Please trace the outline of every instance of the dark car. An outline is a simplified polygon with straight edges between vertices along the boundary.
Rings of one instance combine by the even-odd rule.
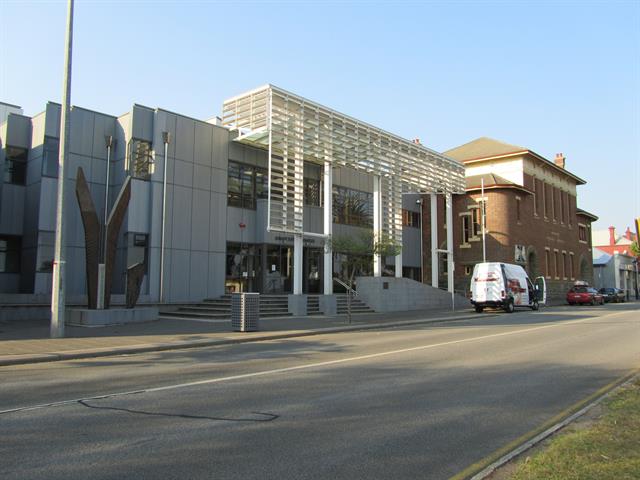
[[[624,291],[620,289],[614,288],[600,288],[599,293],[603,295],[604,299],[606,303],[613,302],[617,303],[620,302],[624,302],[626,298]]]
[[[567,301],[569,305],[580,304],[588,304],[592,305],[599,304],[601,305],[605,303],[603,295],[593,288],[585,286],[575,286],[569,290],[567,294]]]

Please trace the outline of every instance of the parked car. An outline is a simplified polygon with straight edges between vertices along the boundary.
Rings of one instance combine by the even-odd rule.
[[[603,305],[605,302],[604,296],[595,289],[587,286],[575,286],[569,290],[566,297],[569,305],[580,304],[584,304],[597,305],[595,304]]]
[[[613,302],[617,303],[619,302],[623,302],[626,300],[626,296],[624,290],[616,288],[601,288],[599,291],[600,294],[602,294],[606,303]]]

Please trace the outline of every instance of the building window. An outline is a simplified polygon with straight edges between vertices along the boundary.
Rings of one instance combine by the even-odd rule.
[[[561,223],[564,224],[564,192],[560,191],[559,192],[559,199],[558,197],[559,203],[559,218]]]
[[[468,245],[470,240],[472,236],[472,214],[461,214],[462,230],[462,245]]]
[[[571,197],[568,193],[567,195],[567,206],[568,222],[569,226],[572,226],[573,222],[572,213],[572,209],[571,207],[572,201]]]
[[[43,148],[42,171],[43,176],[56,178],[58,176],[59,158],[59,139],[54,137],[45,136],[44,141]]]
[[[563,251],[562,254],[562,273],[563,279],[567,280],[567,256],[566,252]]]
[[[542,191],[543,197],[542,201],[543,205],[543,210],[544,218],[548,218],[549,206],[548,196],[547,191],[547,185],[543,182],[541,182]]]
[[[578,227],[578,231],[579,241],[585,243],[587,242],[587,229],[585,225],[579,224]]]
[[[555,193],[556,189],[553,186],[549,185],[549,192],[550,200],[551,216],[554,221],[557,219],[557,214],[555,198]]]
[[[0,273],[20,273],[20,268],[21,242],[21,237],[13,236],[0,236]]]
[[[559,277],[559,258],[558,253],[560,253],[556,250],[554,250],[554,275],[557,280]]]
[[[19,185],[26,185],[26,171],[28,155],[28,151],[26,148],[14,147],[7,145],[5,149],[5,161],[4,182],[7,183]]]
[[[516,218],[517,222],[520,222],[521,220],[521,199],[520,197],[516,197]]]
[[[575,278],[574,273],[574,253],[570,252],[569,255],[569,268],[570,278],[573,280]]]
[[[473,223],[471,233],[471,237],[478,238],[482,236],[482,209],[484,205],[483,201],[480,206],[481,207],[471,209]],[[485,216],[485,226],[486,224],[486,214]]]
[[[304,177],[304,204],[311,206],[321,206],[321,184],[320,180]]]
[[[537,183],[538,181],[534,176],[532,184],[533,198],[533,210],[534,216],[538,216],[538,196],[536,195],[537,189]]]
[[[129,173],[132,177],[140,179],[147,180],[152,172],[152,162],[151,143],[147,141],[135,139],[131,139],[129,143],[128,162]]]
[[[256,209],[256,200],[255,171],[254,167],[249,166],[230,161],[228,162],[228,206],[250,209]],[[261,180],[264,180],[264,176],[261,176]],[[265,186],[261,183],[261,189]]]
[[[268,196],[268,174],[267,170],[256,168],[255,171],[255,190],[257,199],[266,199]]]
[[[373,194],[334,185],[333,188],[333,221],[334,223],[365,227],[369,228],[373,226]]]
[[[551,278],[550,271],[550,253],[549,249],[545,249],[545,275],[547,278]]]
[[[418,228],[420,227],[420,217],[419,212],[410,211],[410,210],[403,209],[402,214],[403,226]]]

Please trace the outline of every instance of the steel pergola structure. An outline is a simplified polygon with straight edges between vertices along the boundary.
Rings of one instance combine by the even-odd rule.
[[[222,124],[239,133],[235,141],[267,150],[269,159],[268,230],[293,234],[302,243],[302,235],[318,237],[317,233],[304,232],[303,225],[304,198],[303,181],[304,163],[308,162],[324,166],[324,193],[325,225],[323,237],[331,236],[331,203],[332,167],[344,167],[366,172],[374,176],[374,234],[387,236],[398,244],[402,243],[402,194],[407,192],[451,195],[465,193],[464,165],[426,147],[331,109],[270,84],[226,100],[223,105]],[[325,290],[329,287],[325,278]]]

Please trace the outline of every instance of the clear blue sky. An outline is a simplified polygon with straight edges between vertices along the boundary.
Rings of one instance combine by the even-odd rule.
[[[328,2],[98,1],[76,1],[72,103],[112,114],[123,114],[135,103],[160,107],[203,119],[219,114],[224,99],[269,82],[407,138],[419,137],[429,147],[442,151],[485,135],[529,148],[551,160],[558,151],[566,155],[568,169],[589,182],[579,189],[579,206],[601,217],[593,228],[625,228],[640,211],[640,1],[610,1],[521,2],[517,1],[383,2]],[[21,105],[29,116],[43,110],[46,100],[61,100],[66,2],[0,1],[0,100]]]

